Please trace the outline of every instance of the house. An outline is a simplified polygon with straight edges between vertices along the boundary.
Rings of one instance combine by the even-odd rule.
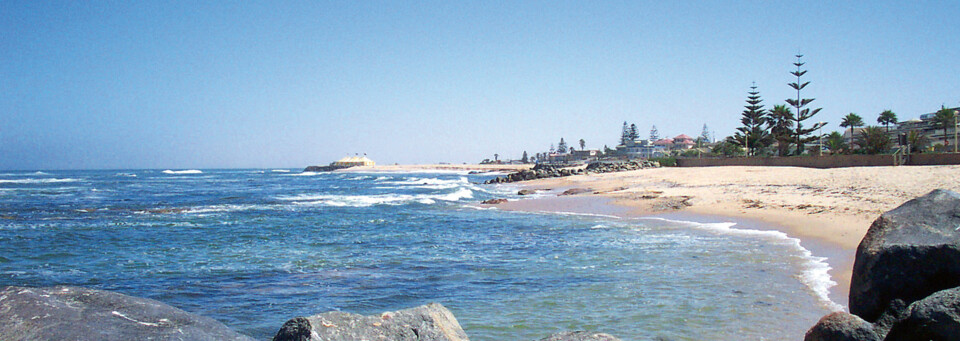
[[[667,150],[666,146],[653,144],[646,140],[632,140],[620,145],[616,146],[616,154],[629,158],[647,158],[660,157],[666,154]]]
[[[683,150],[690,149],[694,148],[697,144],[693,138],[684,134],[682,134],[677,136],[672,139],[672,149],[677,150]]]

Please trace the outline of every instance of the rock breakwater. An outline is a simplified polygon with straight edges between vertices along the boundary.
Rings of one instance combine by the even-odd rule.
[[[636,170],[646,168],[661,167],[657,161],[637,160],[631,161],[602,161],[590,163],[584,167],[564,167],[542,164],[538,164],[531,169],[513,173],[486,181],[485,184],[490,184],[507,183],[540,179],[562,177],[595,173],[605,173]]]

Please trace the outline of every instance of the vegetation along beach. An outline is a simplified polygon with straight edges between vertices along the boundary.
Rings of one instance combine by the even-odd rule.
[[[492,2],[402,1],[300,2],[0,1],[0,257],[0,340],[252,340],[297,341],[396,340],[422,341],[938,340],[960,340],[960,126],[960,63],[951,51],[960,41],[952,24],[960,14],[960,2]]]

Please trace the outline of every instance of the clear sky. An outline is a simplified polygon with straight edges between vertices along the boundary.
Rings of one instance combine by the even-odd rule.
[[[946,106],[960,106],[960,1],[551,1],[349,1],[257,2],[151,1],[59,2],[6,0],[0,4],[0,169],[300,167],[326,163],[352,153],[365,153],[380,163],[477,162],[496,153],[507,158],[543,151],[562,137],[572,144],[582,138],[593,148],[616,145],[624,121],[638,124],[643,136],[655,124],[662,136],[699,135],[705,123],[718,138],[730,135],[738,124],[750,84],[755,81],[768,108],[796,95],[788,86],[795,53],[803,53],[810,85],[803,91],[822,112],[812,121],[828,121],[827,130],[837,130],[840,117],[855,111],[871,124],[883,109],[893,109],[903,121]]]

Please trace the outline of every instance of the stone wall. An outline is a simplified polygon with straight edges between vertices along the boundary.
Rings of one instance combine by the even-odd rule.
[[[677,158],[677,167],[741,166],[786,166],[816,168],[829,168],[875,166],[894,166],[894,159],[893,155],[827,155],[823,156],[781,157],[763,157],[713,158]],[[906,165],[955,165],[960,164],[960,154],[915,154],[908,157]]]

